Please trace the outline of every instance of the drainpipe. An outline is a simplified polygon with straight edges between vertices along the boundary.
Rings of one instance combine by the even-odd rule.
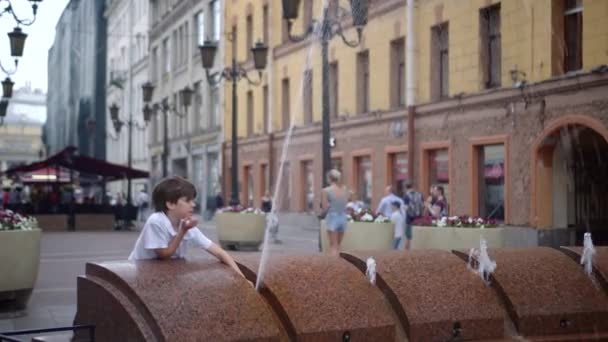
[[[406,9],[406,26],[407,30],[406,45],[406,101],[408,110],[407,117],[407,132],[408,154],[408,177],[410,181],[414,180],[415,145],[415,110],[417,86],[416,77],[416,43],[415,18],[415,0],[407,0]]]

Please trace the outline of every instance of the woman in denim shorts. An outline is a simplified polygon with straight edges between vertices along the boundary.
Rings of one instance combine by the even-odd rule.
[[[330,246],[329,254],[338,256],[343,236],[347,226],[346,205],[348,201],[348,195],[346,187],[341,184],[341,175],[339,171],[333,169],[328,172],[327,176],[328,182],[331,184],[322,191],[322,204],[323,210],[327,213],[325,219]]]

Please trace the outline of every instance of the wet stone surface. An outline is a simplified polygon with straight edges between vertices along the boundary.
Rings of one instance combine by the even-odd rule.
[[[199,341],[230,341],[234,340],[255,341],[279,341],[279,330],[266,303],[245,280],[227,267],[217,261],[203,260],[174,260],[170,261],[158,261],[91,263],[87,265],[86,278],[80,278],[77,323],[95,322],[103,333],[98,340],[115,340],[130,330],[140,333],[126,335],[134,340]],[[106,309],[101,310],[100,305]],[[104,302],[100,303],[100,297]]]
[[[394,341],[396,327],[389,308],[378,289],[369,283],[359,270],[340,258],[321,255],[308,255],[304,256],[287,255],[269,261],[266,268],[261,292],[280,317],[290,338],[299,341],[342,341],[349,337],[351,341]],[[236,259],[248,277],[253,280],[258,274],[259,257],[240,257]]]
[[[364,271],[367,258],[373,256],[376,262],[377,284],[389,299],[411,341],[447,341],[453,338],[466,340],[499,339],[504,336],[504,313],[494,292],[483,283],[480,278],[468,270],[465,263],[450,252],[435,250],[416,250],[406,253],[401,251],[379,252],[355,252],[345,253],[341,255]]]
[[[590,334],[596,338],[606,338],[608,330],[608,299],[601,289],[583,272],[582,267],[560,251],[551,248],[540,247],[536,248],[489,249],[489,256],[498,264],[492,278],[493,287],[502,299],[519,334],[529,337],[573,336],[577,334]],[[459,255],[466,260],[466,252],[458,251]]]

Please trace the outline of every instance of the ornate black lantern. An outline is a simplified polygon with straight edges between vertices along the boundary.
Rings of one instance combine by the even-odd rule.
[[[213,67],[215,57],[217,50],[217,44],[211,41],[207,40],[203,44],[199,46],[199,49],[201,56],[203,67],[205,69],[209,69]]]
[[[151,82],[147,81],[149,82],[144,83],[142,86],[143,101],[146,103],[152,101],[154,87]]]
[[[351,6],[351,11],[353,19],[353,25],[357,28],[361,28],[367,24],[368,18],[369,0],[350,0]]]
[[[283,19],[288,20],[294,20],[298,17],[298,13],[300,2],[300,0],[282,0],[283,15]]]
[[[192,97],[194,93],[194,90],[193,90],[188,86],[181,90],[180,94],[181,98],[181,102],[183,106],[187,108],[188,107],[191,105]]]
[[[265,69],[267,62],[268,47],[263,43],[264,42],[259,41],[255,44],[255,46],[251,48],[252,54],[253,52],[254,62],[255,67],[257,70],[261,70]]]
[[[123,122],[118,120],[113,120],[113,123],[115,131],[119,134],[123,125]]]
[[[111,119],[113,121],[118,121],[119,109],[118,105],[115,103],[111,103],[113,104],[109,107]]]
[[[13,31],[8,33],[9,38],[10,42],[11,56],[14,57],[22,57],[24,48],[25,41],[28,35],[23,32],[20,27],[15,27]]]
[[[5,98],[10,98],[12,97],[13,89],[14,82],[8,77],[3,81],[2,80],[3,96]]]

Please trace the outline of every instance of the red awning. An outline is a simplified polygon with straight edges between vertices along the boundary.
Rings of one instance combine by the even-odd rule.
[[[61,167],[47,167],[25,173],[20,176],[21,182],[25,184],[55,183],[70,183],[70,178],[69,171]]]
[[[140,178],[149,178],[149,172],[139,170],[116,164],[110,163],[106,161],[76,154],[77,148],[70,145],[63,150],[51,156],[45,160],[27,165],[16,167],[5,171],[6,174],[10,174],[31,172],[50,167],[55,167],[59,166],[86,174],[95,175],[103,177],[108,181],[127,178],[133,179]]]

